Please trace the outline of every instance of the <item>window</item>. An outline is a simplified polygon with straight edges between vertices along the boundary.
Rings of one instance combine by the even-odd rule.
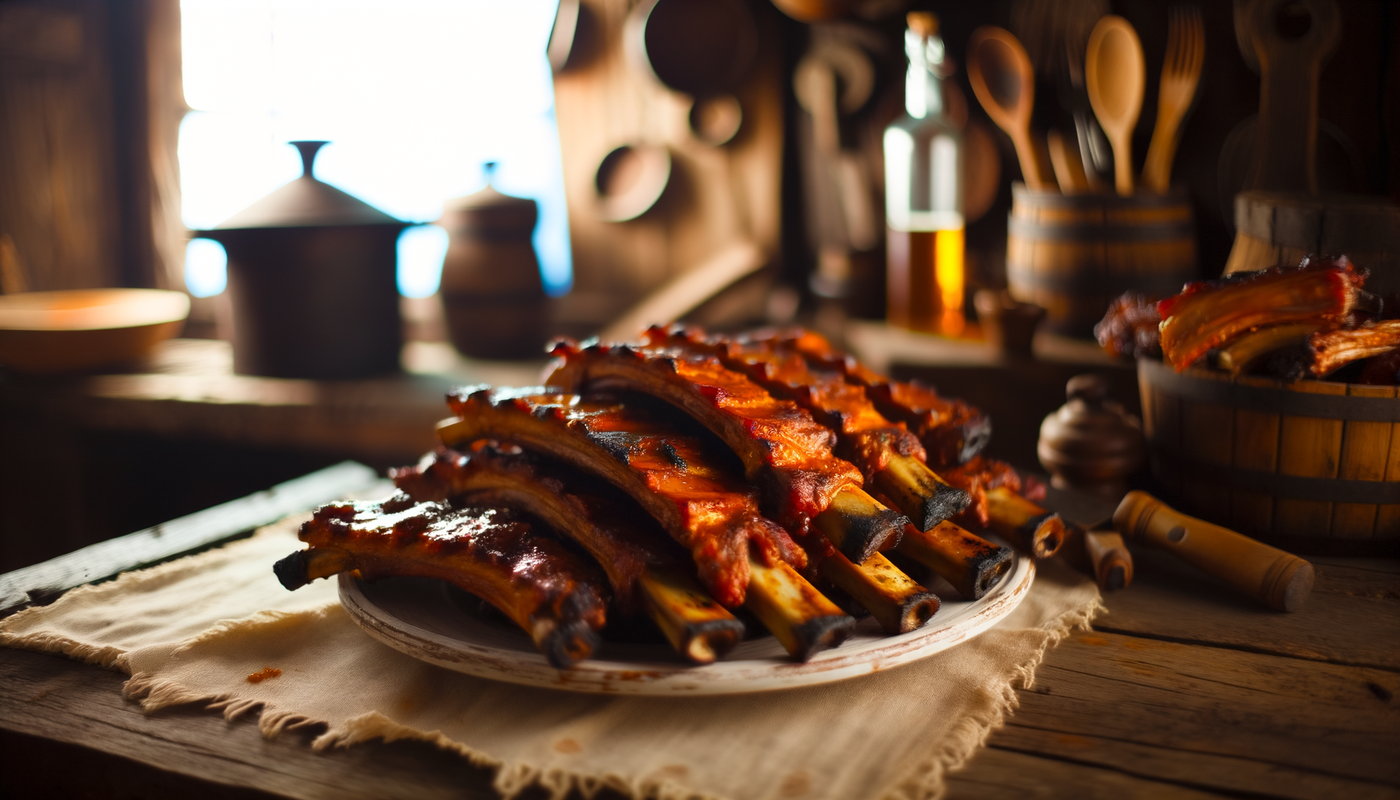
[[[316,176],[407,222],[430,222],[440,216],[442,201],[474,192],[484,185],[483,162],[499,162],[492,182],[502,192],[537,199],[541,212],[534,240],[547,290],[556,295],[569,290],[571,271],[566,210],[546,46],[556,0],[181,0],[185,101],[194,109],[182,123],[179,144],[183,221],[193,231],[212,227],[301,173],[292,139],[330,140],[316,161]],[[447,235],[439,227],[409,227],[400,239],[399,286],[408,297],[436,292]],[[192,294],[205,297],[223,290],[225,257],[219,244],[195,238],[187,251],[186,279]]]

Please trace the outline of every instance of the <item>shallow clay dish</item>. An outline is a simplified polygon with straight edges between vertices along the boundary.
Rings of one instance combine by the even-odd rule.
[[[340,600],[352,619],[374,638],[415,658],[463,673],[512,683],[578,692],[647,695],[719,695],[772,691],[844,680],[901,665],[932,655],[976,636],[1010,613],[1026,596],[1035,574],[1032,560],[1018,556],[1012,570],[981,601],[957,601],[954,593],[941,594],[943,606],[921,630],[887,637],[872,618],[861,619],[852,638],[804,663],[792,662],[772,635],[743,640],[725,659],[707,666],[690,666],[665,645],[606,641],[594,656],[565,671],[552,668],[525,635],[503,620],[497,622],[474,611],[470,596],[442,582],[419,578],[391,578],[368,583],[343,572],[339,577]]]
[[[143,289],[98,289],[19,293],[0,296],[0,364],[27,373],[55,373],[83,371],[130,361],[145,355],[155,345],[178,334],[189,311],[189,298],[181,292]]]

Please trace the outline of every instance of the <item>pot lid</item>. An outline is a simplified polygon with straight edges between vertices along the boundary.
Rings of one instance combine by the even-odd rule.
[[[516,197],[502,193],[491,186],[490,179],[496,167],[496,162],[488,162],[485,167],[488,182],[485,188],[473,194],[449,200],[444,203],[444,215],[450,214],[474,228],[493,229],[500,231],[523,229],[533,230],[538,216],[537,202],[532,199]]]
[[[370,205],[348,193],[315,178],[313,172],[315,156],[326,141],[294,141],[289,143],[299,150],[303,165],[303,175],[283,186],[216,226],[213,230],[365,225],[391,225],[402,226],[407,224]]]

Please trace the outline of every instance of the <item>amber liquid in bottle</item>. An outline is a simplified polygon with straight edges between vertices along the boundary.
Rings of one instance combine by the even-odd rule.
[[[965,326],[964,303],[964,232],[962,228],[931,231],[910,231],[888,230],[887,249],[889,284],[887,303],[887,318],[891,325],[919,331],[958,335]]]
[[[941,83],[944,50],[933,14],[910,13],[905,45],[910,64],[906,85],[906,113],[884,130],[887,237],[887,321],[893,326],[957,337],[964,330],[965,252],[962,192],[962,131],[946,112]]]

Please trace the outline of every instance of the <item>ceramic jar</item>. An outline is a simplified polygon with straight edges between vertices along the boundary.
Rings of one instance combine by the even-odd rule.
[[[439,224],[449,232],[449,246],[443,266],[440,293],[449,335],[455,347],[466,356],[488,359],[540,358],[550,330],[547,317],[549,310],[531,237],[539,214],[535,201],[503,194],[489,185],[473,195],[446,202]]]

